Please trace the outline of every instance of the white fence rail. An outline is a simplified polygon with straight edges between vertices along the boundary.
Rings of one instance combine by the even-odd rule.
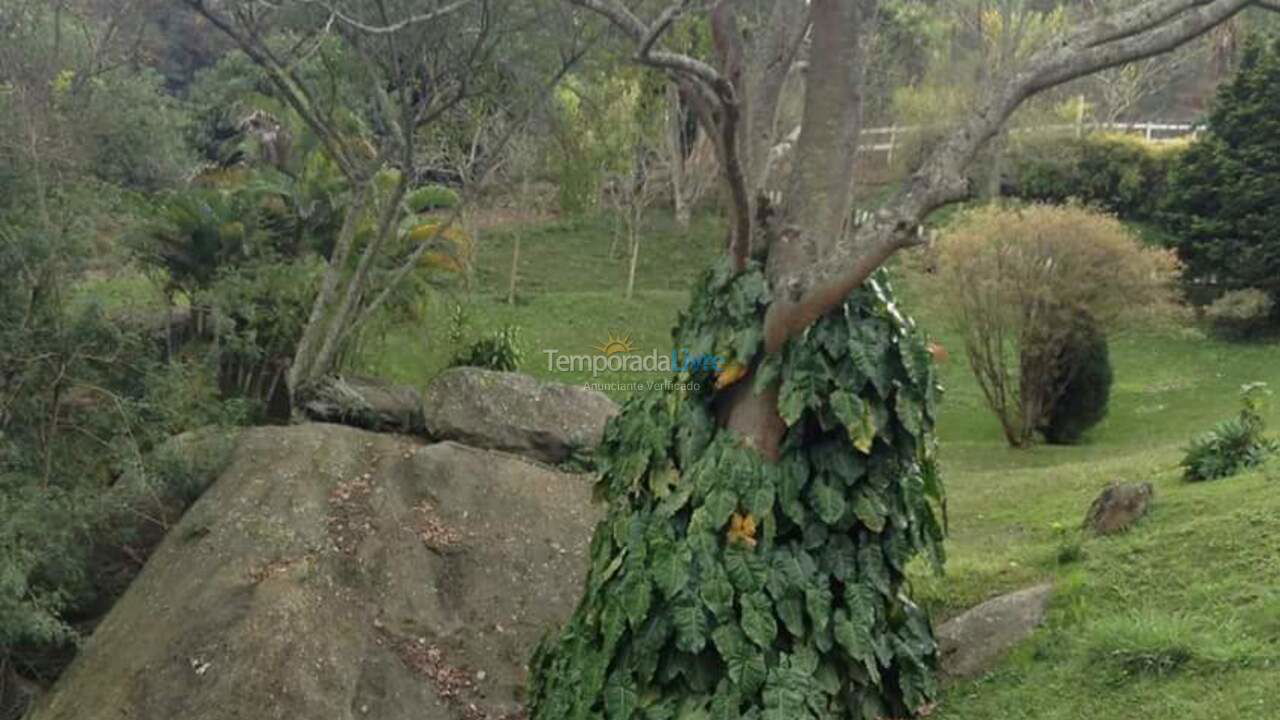
[[[1175,141],[1188,137],[1197,138],[1204,126],[1186,123],[1148,122],[1128,123],[1090,123],[1060,124],[1015,128],[1010,131],[1016,133],[1041,131],[1062,132],[1073,132],[1080,136],[1087,132],[1102,131],[1141,135],[1148,141],[1157,143]],[[937,129],[942,126],[930,125],[911,125],[868,128],[862,131],[863,142],[859,147],[859,153],[887,153],[887,161],[891,163],[896,150],[902,145],[901,138],[926,129]]]

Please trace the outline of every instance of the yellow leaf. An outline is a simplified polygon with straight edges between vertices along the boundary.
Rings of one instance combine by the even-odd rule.
[[[752,514],[742,515],[734,513],[731,520],[727,538],[730,545],[737,544],[754,549],[757,544],[756,536],[757,524]]]
[[[748,371],[746,366],[735,361],[728,364],[717,376],[715,384],[715,390],[722,390],[735,384],[741,380],[746,376]]]

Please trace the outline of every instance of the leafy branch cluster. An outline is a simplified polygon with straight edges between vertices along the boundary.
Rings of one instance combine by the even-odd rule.
[[[542,645],[532,665],[531,710],[532,718],[806,718],[903,716],[933,700],[937,651],[928,617],[905,596],[905,567],[921,553],[942,567],[944,492],[934,462],[933,422],[939,387],[922,336],[895,308],[889,284],[879,276],[818,322],[807,335],[766,358],[753,378],[758,390],[780,381],[782,414],[788,426],[779,463],[768,463],[738,435],[717,425],[716,407],[737,367],[754,363],[762,346],[760,320],[767,308],[767,284],[758,264],[734,274],[727,260],[707,275],[675,333],[676,346],[726,359],[719,373],[707,366],[681,376],[671,392],[637,395],[608,427],[600,453],[600,493],[609,503],[608,515],[595,532],[585,598],[563,632]]]

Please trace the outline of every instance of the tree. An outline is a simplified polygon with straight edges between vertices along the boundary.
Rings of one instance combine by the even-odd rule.
[[[1249,0],[1149,0],[1069,30],[987,84],[973,113],[962,118],[884,208],[854,216],[852,171],[863,118],[866,52],[875,34],[875,0],[782,0],[713,3],[707,17],[716,49],[710,58],[682,54],[665,47],[662,37],[696,5],[681,1],[645,18],[614,0],[571,0],[607,20],[637,48],[636,61],[665,72],[689,99],[705,131],[715,138],[728,198],[729,231],[724,259],[695,295],[674,339],[700,361],[680,376],[692,384],[632,399],[606,434],[600,465],[609,515],[596,532],[584,599],[563,633],[541,648],[532,665],[531,712],[534,718],[708,715],[715,717],[899,717],[925,709],[937,693],[932,672],[937,655],[928,619],[906,596],[904,563],[921,552],[941,561],[940,485],[932,459],[933,371],[923,339],[899,313],[885,284],[871,277],[896,251],[922,243],[925,216],[971,194],[964,172],[1022,102],[1044,90],[1097,71],[1168,51],[1242,11]],[[804,45],[808,61],[801,123],[781,204],[763,199],[778,139],[778,98]]]
[[[989,406],[999,419],[1009,444],[1017,448],[1032,444],[1036,432],[1052,425],[1078,372],[1087,368],[1071,356],[1088,348],[1098,331],[1117,327],[1122,320],[1169,305],[1169,290],[1177,268],[1171,252],[1146,248],[1118,220],[1082,208],[1038,205],[1020,209],[982,208],[967,215],[939,241],[937,252],[941,313],[964,339],[970,364]]]
[[[1204,136],[1192,145],[1172,167],[1161,219],[1172,232],[1175,247],[1184,262],[1188,279],[1228,291],[1254,288],[1266,291],[1274,299],[1280,299],[1280,240],[1274,230],[1280,222],[1280,211],[1268,189],[1280,178],[1280,44],[1265,44],[1256,38],[1249,41],[1235,77],[1220,89]]]
[[[288,371],[288,386],[291,398],[334,371],[346,342],[382,308],[428,253],[442,251],[442,239],[452,223],[440,223],[406,249],[392,248],[405,215],[404,198],[415,178],[420,140],[444,115],[474,99],[487,84],[475,82],[494,61],[495,49],[506,46],[516,28],[531,28],[547,7],[539,2],[497,11],[492,0],[455,0],[446,4],[418,0],[383,0],[356,4],[301,1],[267,4],[243,0],[215,3],[202,0],[182,1],[230,38],[265,73],[275,97],[301,118],[345,179],[349,188],[342,222],[306,324]],[[355,62],[325,64],[329,75],[310,79],[297,72],[296,63],[310,54],[324,51],[325,40],[336,35]],[[353,96],[332,93],[337,74],[349,71],[361,74]],[[576,62],[577,52],[559,56],[564,63]],[[357,126],[342,122],[354,114]]]

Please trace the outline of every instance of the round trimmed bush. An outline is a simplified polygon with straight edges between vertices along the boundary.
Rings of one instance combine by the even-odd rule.
[[[1095,320],[1087,314],[1080,314],[1075,331],[1070,336],[1060,355],[1055,385],[1062,388],[1061,394],[1051,410],[1045,424],[1041,429],[1047,442],[1054,444],[1077,444],[1083,437],[1084,433],[1102,421],[1107,414],[1113,375],[1106,336]]]

